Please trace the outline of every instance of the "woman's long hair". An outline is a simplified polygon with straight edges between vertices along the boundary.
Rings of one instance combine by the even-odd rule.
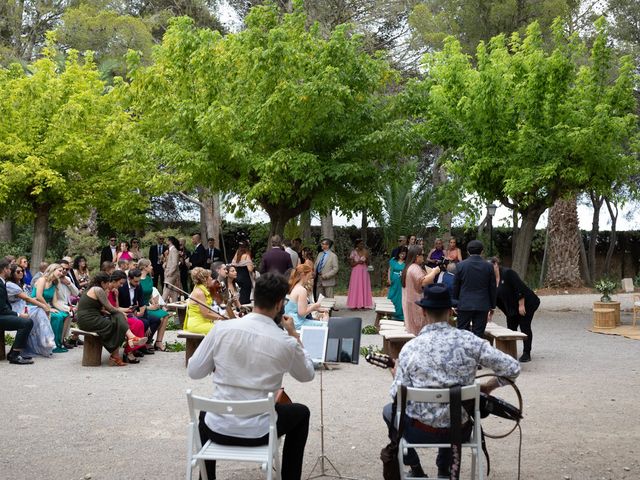
[[[419,255],[423,254],[423,248],[417,245],[412,245],[408,250],[407,257],[405,263],[405,267],[402,271],[401,278],[401,284],[403,288],[406,288],[406,278],[407,272],[409,268],[412,264],[416,263],[416,260]]]
[[[289,294],[298,282],[299,283],[302,277],[312,272],[313,271],[311,267],[303,263],[299,265],[291,271],[289,282]]]
[[[24,271],[23,267],[22,267],[16,263],[12,264],[11,263],[10,269],[11,273],[10,274],[9,281],[10,281],[16,284],[22,288],[24,284]],[[16,273],[17,268],[21,268],[23,271],[23,277],[19,280]]]
[[[251,254],[248,243],[244,241],[240,241],[242,242],[239,242],[237,250],[233,259],[233,263],[237,263],[241,261],[242,256],[247,253],[251,258]]]
[[[43,275],[43,278],[44,276],[46,282],[49,283],[57,284],[59,279],[55,276],[55,271],[60,268],[61,268],[61,264],[54,263],[49,265],[49,266],[45,271]]]
[[[102,272],[97,272],[93,277],[90,284],[90,287],[98,287],[102,288],[102,285],[111,281],[111,276],[105,272],[100,271]]]

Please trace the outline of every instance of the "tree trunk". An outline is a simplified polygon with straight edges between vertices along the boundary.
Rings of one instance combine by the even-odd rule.
[[[310,209],[300,214],[300,224],[302,232],[302,239],[304,244],[308,244],[313,242],[311,230],[311,211]]]
[[[611,220],[611,230],[610,241],[605,260],[604,271],[606,276],[611,276],[611,272],[610,272],[612,256],[614,252],[617,238],[617,232],[616,228],[619,211],[618,207],[616,203],[611,201],[607,198],[605,198],[605,203],[609,212]]]
[[[5,243],[9,243],[13,241],[12,221],[9,217],[5,217],[0,223],[0,242]]]
[[[40,264],[45,258],[48,240],[50,205],[48,204],[38,204],[35,209],[36,215],[34,225],[34,229],[32,245],[31,265],[34,271],[38,269]]]
[[[512,249],[513,253],[512,265],[512,269],[516,271],[523,280],[526,278],[532,241],[535,233],[535,228],[540,217],[546,208],[544,206],[534,205],[520,212],[522,216],[522,222],[519,228],[514,223],[514,244]]]
[[[367,244],[367,238],[368,220],[367,211],[365,208],[362,212],[361,231],[361,237],[365,245]]]
[[[588,260],[586,251],[581,232],[579,229],[578,233],[579,237],[579,241],[581,266],[581,271],[583,280],[586,285],[592,286],[593,282],[590,270],[589,269]]]
[[[434,189],[436,189],[440,186],[448,182],[448,179],[444,164],[442,162],[444,151],[443,147],[438,147],[434,153],[435,161],[434,159],[432,175]],[[438,210],[438,224],[440,227],[440,235],[447,243],[451,235],[452,213],[450,210],[445,212]]]
[[[332,211],[328,211],[328,213],[324,215],[321,215],[321,225],[322,237],[334,240],[335,238],[333,223]]]
[[[284,200],[277,204],[273,204],[264,202],[260,202],[261,206],[268,213],[270,220],[270,227],[269,238],[277,234],[284,238],[284,230],[288,221],[310,208],[311,199],[309,198],[294,206]]]
[[[596,274],[596,254],[597,238],[599,231],[599,219],[601,208],[605,197],[597,195],[595,192],[590,192],[589,194],[593,209],[592,226],[589,239],[588,250],[588,268],[591,279],[594,279]]]
[[[549,238],[548,267],[544,286],[551,287],[560,287],[565,288],[582,286],[582,281],[580,273],[580,252],[577,207],[577,196],[566,199],[558,199],[549,212]]]
[[[201,206],[201,230],[203,233],[202,238],[204,239],[213,238],[219,245],[220,227],[220,201],[218,192],[212,192],[209,188],[198,187],[198,195]]]

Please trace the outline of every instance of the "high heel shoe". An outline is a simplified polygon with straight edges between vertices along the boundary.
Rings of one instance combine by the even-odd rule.
[[[126,366],[126,363],[122,361],[121,357],[118,355],[111,355],[109,358],[109,365],[112,366],[117,366],[119,367]]]
[[[155,342],[154,346],[154,350],[164,352],[166,352],[166,347],[164,343],[165,342]]]
[[[128,346],[131,348],[142,345],[145,345],[147,341],[147,337],[134,337],[136,336],[129,338],[127,341]]]

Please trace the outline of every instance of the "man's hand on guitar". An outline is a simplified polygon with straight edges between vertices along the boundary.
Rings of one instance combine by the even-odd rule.
[[[388,355],[384,354],[373,353],[369,352],[365,357],[365,360],[369,363],[375,366],[382,368],[395,368],[395,360]]]

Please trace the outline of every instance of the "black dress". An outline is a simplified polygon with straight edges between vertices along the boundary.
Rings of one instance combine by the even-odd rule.
[[[251,275],[249,271],[247,266],[236,266],[237,276],[236,282],[240,288],[239,295],[239,300],[242,305],[249,304],[251,301],[251,293],[253,286]]]
[[[104,348],[111,353],[120,347],[123,343],[126,337],[126,333],[129,328],[128,322],[123,314],[106,301],[106,295],[103,290],[105,303],[91,298],[85,292],[81,297],[78,303],[78,307],[76,317],[79,328],[86,331],[96,332],[102,341]],[[110,315],[105,316],[101,313],[103,308],[109,311]]]

